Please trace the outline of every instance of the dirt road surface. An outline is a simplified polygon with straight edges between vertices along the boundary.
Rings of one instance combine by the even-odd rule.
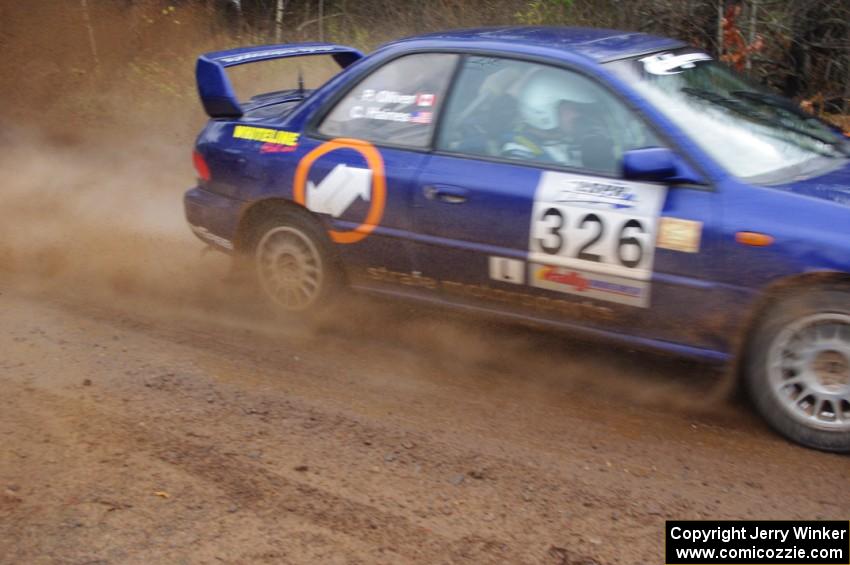
[[[737,400],[700,406],[715,385],[717,374],[713,369],[530,330],[411,311],[406,307],[358,303],[348,320],[311,328],[280,322],[238,306],[163,307],[159,299],[94,300],[77,289],[36,286],[5,277],[0,302],[0,563],[599,563],[661,563],[665,518],[847,519],[849,459],[799,448],[776,437]]]
[[[191,181],[188,136],[163,144],[154,133],[120,143],[6,130],[0,141],[0,170],[4,170],[0,231],[0,563],[475,563],[636,564],[661,562],[665,518],[846,519],[850,508],[850,459],[799,448],[773,435],[741,400],[721,394],[728,387],[719,369],[583,341],[559,334],[367,300],[353,300],[324,322],[313,326],[275,318],[244,288],[227,284],[225,257],[205,254],[182,218],[181,192]]]
[[[191,143],[204,119],[196,98],[191,70],[206,22],[193,35],[185,13],[177,26],[156,10],[149,25],[138,13],[117,8],[95,12],[101,57],[91,73],[91,35],[50,3],[4,12],[4,122],[0,127],[0,457],[0,564],[303,563],[544,563],[568,565],[662,563],[664,519],[847,519],[850,509],[850,458],[803,449],[776,437],[728,387],[722,370],[493,321],[357,299],[317,326],[276,319],[244,289],[225,283],[227,264],[219,254],[198,255],[201,247],[182,219],[181,192],[192,182]]]

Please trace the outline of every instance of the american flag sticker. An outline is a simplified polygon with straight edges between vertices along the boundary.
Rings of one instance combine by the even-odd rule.
[[[424,107],[433,107],[435,100],[435,95],[428,93],[418,93],[416,101],[417,106]]]
[[[432,112],[419,111],[412,114],[411,117],[411,122],[419,124],[430,124],[432,120]]]

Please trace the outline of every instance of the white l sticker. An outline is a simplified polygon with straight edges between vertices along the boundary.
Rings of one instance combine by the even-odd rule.
[[[489,274],[491,279],[514,284],[523,284],[525,276],[525,266],[524,261],[496,256],[489,256]]]

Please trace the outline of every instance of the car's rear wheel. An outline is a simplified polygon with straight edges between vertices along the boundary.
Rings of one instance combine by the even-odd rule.
[[[263,221],[255,229],[255,244],[253,250],[254,269],[260,289],[276,308],[287,313],[310,313],[318,311],[328,304],[339,285],[339,268],[334,260],[330,243],[320,224],[305,214],[294,210],[280,213]]]
[[[756,326],[747,354],[745,379],[749,393],[759,411],[772,427],[790,439],[806,446],[829,451],[850,452],[850,289],[839,287],[826,287],[811,290],[785,299],[771,308]]]

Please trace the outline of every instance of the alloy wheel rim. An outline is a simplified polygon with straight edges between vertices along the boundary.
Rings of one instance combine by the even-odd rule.
[[[320,293],[324,276],[322,262],[318,250],[310,238],[300,231],[291,227],[277,227],[267,232],[258,244],[255,256],[259,279],[265,293],[277,304],[287,310],[296,311],[307,309],[316,301]]]
[[[797,421],[816,428],[835,431],[850,431],[850,316],[838,313],[820,313],[802,318],[784,328],[775,339],[768,353],[768,375],[772,393],[778,398],[783,409]]]

